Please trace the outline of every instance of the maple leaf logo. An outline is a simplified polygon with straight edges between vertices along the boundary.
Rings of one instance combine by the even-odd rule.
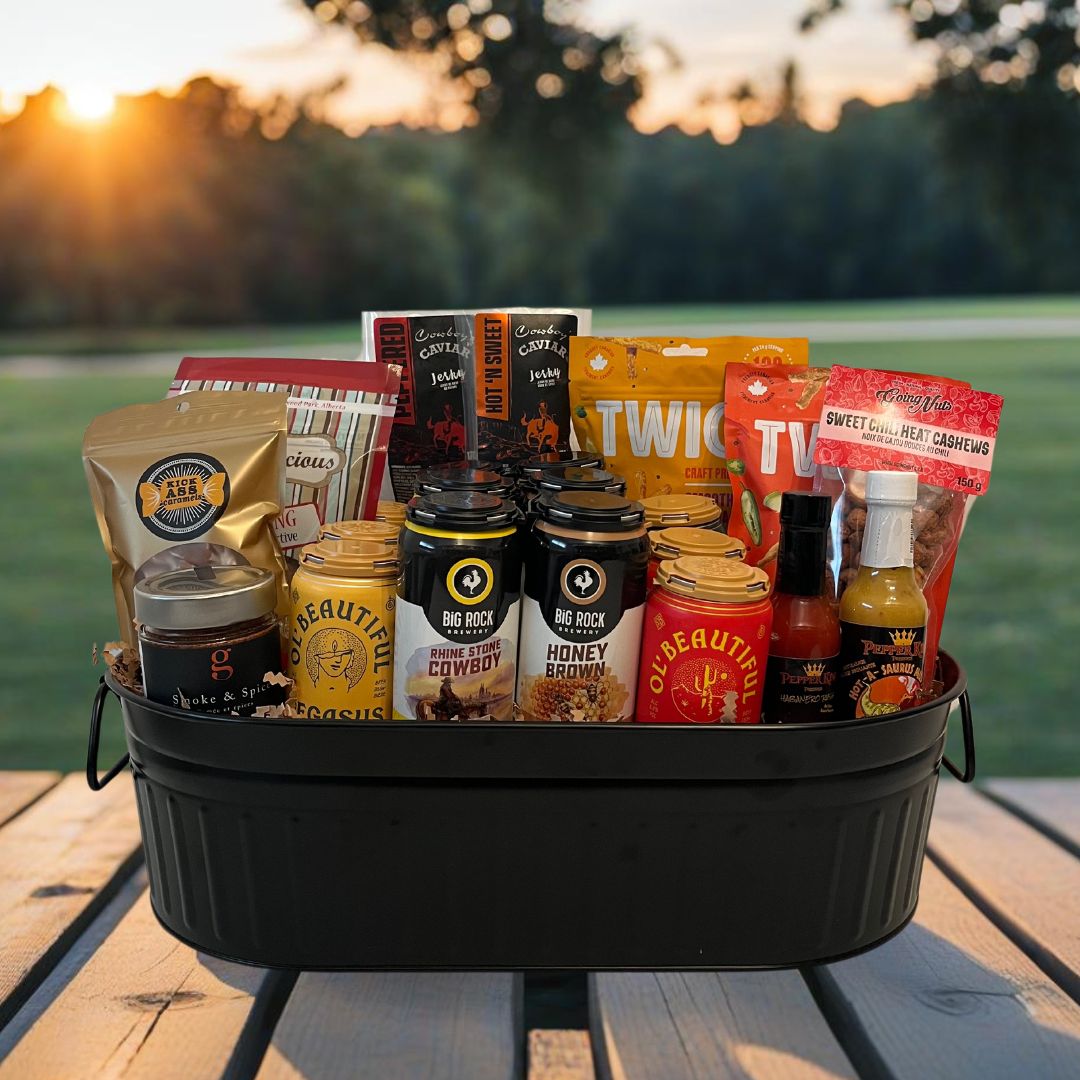
[[[749,393],[758,398],[768,392],[768,385],[763,382],[759,379],[755,379],[755,381],[749,384],[746,388]]]
[[[602,371],[607,365],[607,359],[600,354],[596,354],[589,362],[591,368],[596,371]]]

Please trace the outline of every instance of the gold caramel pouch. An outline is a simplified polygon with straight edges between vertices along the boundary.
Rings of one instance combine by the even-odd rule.
[[[203,565],[254,565],[273,571],[279,582],[279,612],[287,611],[283,560],[272,529],[281,508],[285,468],[287,394],[207,390],[149,404],[126,407],[96,417],[85,431],[83,458],[101,536],[110,558],[121,639],[133,641],[133,587],[138,581],[175,569]]]
[[[731,362],[751,362],[758,365],[807,364],[808,340],[797,338],[714,337],[710,338],[615,338],[576,336],[570,338],[570,397],[573,425],[581,448],[602,454],[607,469],[626,478],[629,499],[665,494],[690,494],[706,496],[717,502],[726,518],[731,506],[731,487],[723,442],[725,368]]]

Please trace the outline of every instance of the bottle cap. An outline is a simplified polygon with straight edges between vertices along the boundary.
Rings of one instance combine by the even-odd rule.
[[[832,498],[827,495],[788,491],[782,494],[780,513],[780,525],[800,528],[826,529],[829,525],[832,511]]]
[[[866,502],[885,503],[904,506],[914,506],[917,500],[918,490],[918,474],[914,472],[870,471],[866,473],[865,488]]]

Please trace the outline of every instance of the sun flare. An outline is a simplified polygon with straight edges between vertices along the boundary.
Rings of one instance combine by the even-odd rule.
[[[95,85],[83,84],[64,89],[65,111],[70,119],[78,123],[92,125],[104,122],[112,116],[116,103],[115,95],[103,87]]]

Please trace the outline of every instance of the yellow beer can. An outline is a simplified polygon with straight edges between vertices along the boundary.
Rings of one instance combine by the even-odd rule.
[[[305,546],[290,587],[289,664],[298,711],[304,718],[332,720],[391,720],[393,669],[394,620],[399,564],[396,549],[372,540],[324,540]]]

